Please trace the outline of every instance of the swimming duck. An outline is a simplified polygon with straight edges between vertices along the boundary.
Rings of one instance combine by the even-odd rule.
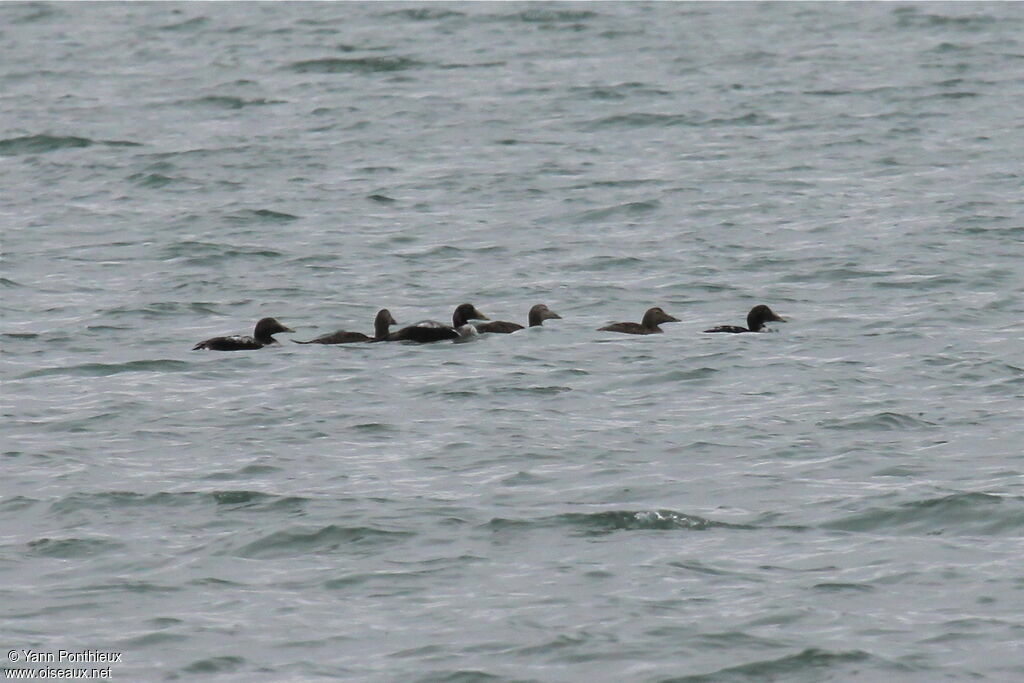
[[[605,327],[599,329],[599,331],[608,331],[642,335],[662,333],[659,324],[667,322],[677,322],[681,320],[666,313],[659,307],[653,307],[646,311],[644,315],[641,323],[627,322],[614,323]]]
[[[754,306],[747,315],[747,328],[729,325],[715,327],[704,331],[707,333],[717,333],[721,332],[730,333],[759,332],[763,330],[765,323],[770,321],[787,322],[785,319],[775,313],[765,304]]]
[[[530,309],[528,315],[528,323],[530,327],[541,326],[544,320],[553,319],[561,319],[561,316],[551,310],[544,304],[537,304]],[[494,321],[477,325],[476,330],[481,333],[511,333],[525,328],[517,323],[502,321]]]
[[[429,343],[447,339],[458,340],[464,340],[476,334],[477,330],[467,322],[474,319],[489,320],[489,318],[477,310],[472,304],[464,303],[455,308],[451,326],[435,321],[425,320],[404,328],[387,336],[385,341],[410,341],[420,343]]]
[[[192,350],[211,350],[222,351],[251,350],[278,343],[271,335],[278,333],[295,331],[273,318],[263,318],[256,323],[253,336],[236,335],[211,338],[196,344]]]
[[[376,315],[374,327],[374,337],[370,337],[362,333],[341,330],[318,337],[308,341],[291,340],[299,344],[338,344],[377,341],[385,340],[389,334],[390,325],[397,324],[388,309],[381,309]]]

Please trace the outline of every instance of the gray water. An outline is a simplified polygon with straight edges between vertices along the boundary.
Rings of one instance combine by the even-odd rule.
[[[994,4],[99,4],[1,3],[0,8],[0,223],[3,227],[3,454],[0,466],[0,652],[111,651],[113,680],[636,681],[1024,680],[1024,303],[1024,3]],[[301,346],[290,343],[342,328],[370,332],[375,311],[387,306],[400,323],[446,318],[465,300],[495,319],[524,322],[529,306],[544,301],[564,319],[510,335],[486,335],[466,344]],[[195,341],[250,330],[265,315],[296,329],[278,347],[239,353],[191,352]],[[682,321],[640,338],[596,331],[659,304]],[[711,325],[738,324],[757,302],[789,318],[766,335],[703,335]]]

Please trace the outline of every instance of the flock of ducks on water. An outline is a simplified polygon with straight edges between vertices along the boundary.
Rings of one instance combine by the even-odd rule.
[[[374,336],[341,330],[306,341],[291,340],[299,344],[338,344],[364,342],[385,342],[398,341],[425,343],[447,340],[462,341],[482,333],[512,333],[525,328],[521,324],[503,321],[492,321],[469,303],[463,303],[454,310],[451,326],[429,319],[390,333],[390,326],[398,324],[387,309],[380,310],[375,317]],[[222,351],[251,350],[278,343],[272,336],[278,333],[291,333],[295,331],[273,318],[263,318],[256,324],[253,336],[234,335],[211,338],[196,344],[192,350],[211,350]],[[662,333],[659,324],[680,321],[657,306],[646,311],[641,322],[619,322],[598,329],[603,331],[642,335]],[[709,333],[738,333],[763,331],[766,323],[771,321],[786,322],[766,305],[761,304],[751,309],[747,316],[747,327],[728,325],[713,328],[703,331]],[[530,327],[541,326],[545,320],[562,318],[543,304],[537,304],[530,309],[527,322]],[[473,324],[469,321],[488,321]]]

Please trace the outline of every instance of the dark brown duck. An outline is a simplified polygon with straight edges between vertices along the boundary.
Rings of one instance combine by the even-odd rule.
[[[757,332],[762,331],[766,323],[771,321],[786,322],[786,320],[772,311],[767,305],[757,305],[751,309],[747,316],[747,328],[729,325],[715,327],[704,331],[706,333],[734,333]]]
[[[642,335],[662,333],[659,324],[667,322],[678,322],[678,319],[666,313],[659,307],[654,307],[647,310],[644,315],[641,323],[629,322],[623,322],[615,323],[599,329],[599,331],[607,331]]]
[[[271,335],[278,333],[295,331],[272,318],[263,318],[256,323],[253,336],[245,336],[239,335],[216,337],[197,343],[192,350],[207,350],[224,351],[251,350],[278,343]]]
[[[489,320],[489,318],[477,310],[472,304],[464,303],[455,308],[453,315],[451,327],[437,321],[425,320],[404,328],[387,336],[385,341],[408,341],[420,343],[427,343],[445,340],[453,340],[464,339],[477,334],[476,328],[468,324],[469,320]]]
[[[528,315],[528,325],[531,327],[542,326],[544,320],[555,319],[561,319],[561,316],[551,310],[544,304],[537,304],[530,309]],[[493,321],[491,322],[483,323],[476,326],[477,331],[481,333],[511,333],[525,328],[523,326],[513,322],[503,321]]]
[[[388,309],[381,309],[376,316],[374,326],[374,336],[371,337],[359,332],[341,330],[318,337],[308,341],[291,340],[299,344],[339,344],[378,341],[386,340],[389,334],[390,325],[397,324]]]

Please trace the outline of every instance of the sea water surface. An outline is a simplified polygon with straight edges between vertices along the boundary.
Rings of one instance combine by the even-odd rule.
[[[14,670],[27,652],[121,652],[112,680],[635,681],[1024,681],[1024,3],[425,3],[4,3],[0,4],[0,188],[3,409],[0,503],[0,660]],[[400,323],[446,318],[466,300],[494,319],[525,322],[527,308],[542,301],[563,317],[538,328],[461,343],[300,346],[291,343],[341,328],[370,332],[375,311],[386,306]],[[296,329],[278,347],[239,353],[191,352],[197,340],[250,330],[265,315]],[[657,305],[681,319],[656,336],[628,336],[596,331]],[[767,334],[702,335],[711,325],[738,324],[758,302],[788,318]]]

